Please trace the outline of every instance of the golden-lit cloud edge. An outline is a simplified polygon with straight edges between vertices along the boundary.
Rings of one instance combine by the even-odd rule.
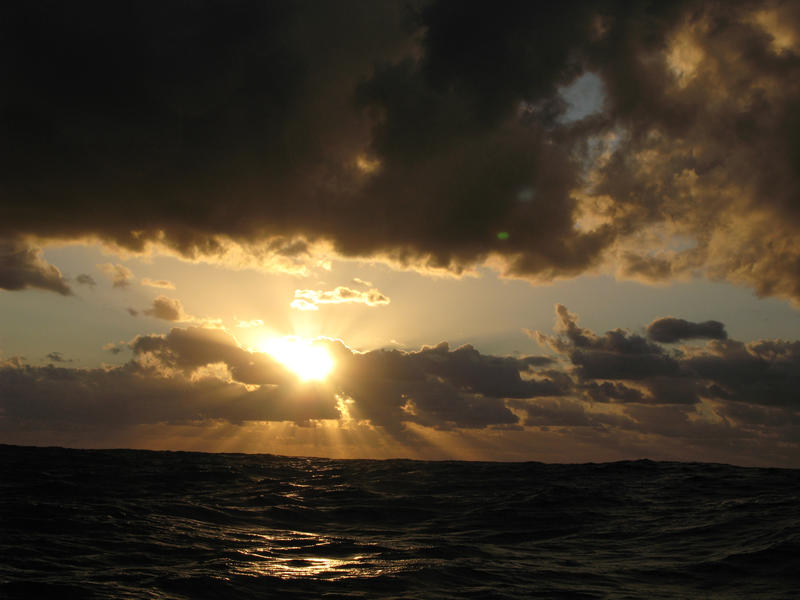
[[[601,271],[652,283],[699,276],[747,285],[761,295],[800,299],[797,164],[800,14],[795,3],[766,0],[728,5],[689,1],[651,10],[648,4],[513,4],[498,13],[491,39],[486,39],[483,9],[467,2],[456,6],[433,0],[412,10],[405,2],[365,3],[354,18],[342,23],[335,6],[274,8],[255,1],[219,10],[249,25],[239,38],[206,35],[219,15],[199,5],[188,12],[165,7],[155,28],[149,7],[137,5],[130,19],[108,21],[89,1],[69,14],[98,28],[93,32],[60,27],[56,10],[50,28],[24,3],[9,9],[2,33],[15,66],[6,72],[4,191],[0,214],[0,236],[8,248],[26,240],[25,251],[2,251],[0,287],[11,290],[35,288],[69,294],[70,283],[36,256],[42,243],[94,239],[122,254],[162,253],[229,266],[307,274],[342,259],[386,262],[397,268],[462,277],[487,264],[504,276],[541,282]],[[563,90],[588,73],[598,81],[600,102],[579,119],[570,118]],[[111,74],[96,61],[67,61],[75,46],[132,68]],[[187,27],[185,47],[175,53],[168,34],[173,23]],[[208,52],[233,58],[218,65],[203,59]],[[28,64],[43,52],[53,60]]]
[[[196,327],[174,328],[165,335],[140,335],[123,347],[111,344],[109,351],[130,351],[133,357],[122,366],[80,370],[61,362],[44,367],[30,366],[20,359],[7,359],[0,367],[0,429],[5,439],[51,439],[49,431],[74,431],[73,445],[90,444],[97,432],[128,440],[134,431],[173,431],[154,446],[165,447],[179,430],[185,442],[200,445],[205,436],[232,430],[234,448],[275,452],[273,442],[235,442],[244,432],[288,430],[299,431],[297,440],[287,440],[284,448],[308,448],[314,430],[319,434],[317,450],[332,456],[371,456],[369,443],[357,450],[359,436],[375,445],[375,456],[400,455],[415,447],[415,456],[468,458],[593,460],[598,457],[715,460],[744,464],[800,466],[800,417],[796,397],[800,364],[800,341],[762,340],[747,344],[729,339],[721,322],[694,323],[673,316],[654,320],[641,335],[617,328],[600,335],[578,325],[578,317],[559,304],[554,334],[530,332],[551,354],[538,356],[498,356],[482,354],[470,345],[453,348],[444,343],[407,352],[390,348],[357,353],[339,340],[320,338],[306,342],[324,349],[334,367],[321,381],[305,381],[273,355],[244,348],[225,330]]]

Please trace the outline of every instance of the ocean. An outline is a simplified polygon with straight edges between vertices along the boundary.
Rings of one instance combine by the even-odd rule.
[[[716,464],[639,461],[596,464],[565,464],[392,460],[338,460],[259,455],[18,447],[0,445],[0,598],[254,599],[259,598],[322,598],[483,599],[556,598],[579,599],[684,598],[739,599],[800,597],[800,470],[747,468]]]

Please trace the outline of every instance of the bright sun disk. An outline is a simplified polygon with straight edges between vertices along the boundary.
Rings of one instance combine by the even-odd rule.
[[[334,367],[334,361],[327,349],[322,346],[311,341],[293,337],[267,339],[260,344],[260,349],[271,356],[297,375],[301,381],[324,380]]]

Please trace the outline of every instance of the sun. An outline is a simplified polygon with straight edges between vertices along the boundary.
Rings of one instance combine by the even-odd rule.
[[[330,374],[334,366],[333,358],[325,347],[312,341],[294,337],[286,337],[282,338],[272,338],[261,342],[260,349],[295,373],[301,381],[322,381]]]

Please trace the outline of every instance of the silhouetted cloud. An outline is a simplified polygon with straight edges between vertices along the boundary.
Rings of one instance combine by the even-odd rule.
[[[5,239],[0,238],[0,289],[16,291],[28,288],[34,288],[51,291],[64,295],[70,295],[73,293],[58,268],[46,262],[43,257],[40,249],[27,243],[23,240],[11,238]]]
[[[655,341],[663,343],[672,343],[687,339],[698,339],[698,338],[723,340],[727,338],[727,334],[722,323],[717,321],[708,321],[696,323],[673,317],[664,317],[654,321],[648,325],[647,330],[648,337]]]
[[[70,359],[66,359],[61,352],[54,351],[47,354],[46,358],[54,362],[59,363],[68,363],[73,361]]]
[[[719,4],[696,1],[669,2],[474,3],[421,0],[417,2],[331,3],[136,4],[125,10],[100,1],[66,5],[14,3],[2,8],[3,77],[0,235],[34,235],[42,239],[97,239],[136,253],[154,245],[185,257],[298,270],[336,256],[381,260],[419,270],[444,269],[458,274],[486,261],[506,275],[536,279],[572,276],[602,266],[615,266],[620,276],[652,281],[701,274],[750,285],[760,294],[800,299],[800,276],[797,146],[800,18],[795,3],[764,1]],[[588,72],[602,91],[603,104],[577,120],[566,118],[568,106],[560,91]]]
[[[312,387],[275,390],[266,386],[251,391],[242,385],[211,376],[189,379],[180,375],[157,377],[150,375],[135,364],[130,363],[123,367],[111,369],[74,369],[24,366],[20,368],[0,367],[0,395],[5,418],[14,422],[42,422],[89,425],[106,428],[158,423],[187,423],[217,419],[233,422],[275,420],[301,421],[338,417],[335,400],[332,396]]]
[[[786,464],[800,464],[797,388],[800,384],[800,341],[764,340],[747,344],[733,340],[712,340],[702,345],[668,349],[619,328],[601,335],[579,326],[577,316],[558,305],[556,334],[539,338],[557,352],[558,357],[485,355],[469,345],[453,349],[446,343],[405,351],[385,349],[359,353],[337,341],[321,337],[312,343],[325,347],[335,360],[335,368],[324,383],[305,383],[271,356],[243,348],[227,330],[198,327],[174,328],[166,335],[139,335],[127,344],[134,356],[126,365],[96,369],[32,367],[19,360],[0,362],[0,404],[6,428],[23,423],[55,428],[62,424],[106,427],[110,421],[123,428],[152,423],[192,423],[266,421],[308,422],[319,418],[366,424],[398,439],[413,440],[415,428],[461,431],[485,430],[490,437],[507,430],[563,437],[571,447],[627,448],[625,456],[673,451],[690,460],[711,456],[744,461],[752,450]],[[109,344],[105,348],[115,352],[121,345]]]
[[[704,399],[736,401],[769,406],[798,407],[793,391],[800,382],[800,343],[780,340],[763,340],[747,344],[726,338],[724,324],[714,321],[697,324],[671,318],[656,319],[651,325],[657,324],[656,337],[663,337],[666,343],[673,343],[677,335],[688,338],[719,336],[702,347],[669,350],[640,336],[618,329],[600,336],[577,325],[577,317],[561,305],[556,305],[556,336],[548,336],[537,332],[533,334],[540,341],[568,358],[587,398],[597,402],[666,404],[698,404]]]

